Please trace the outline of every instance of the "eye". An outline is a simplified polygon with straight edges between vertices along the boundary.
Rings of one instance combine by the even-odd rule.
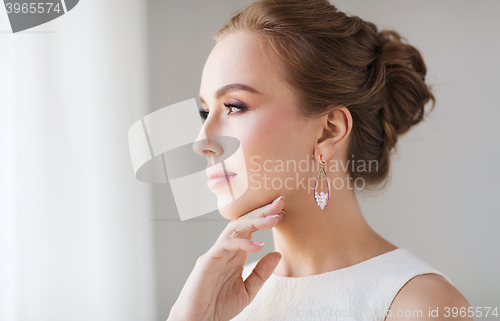
[[[199,110],[199,113],[202,119],[205,120],[207,119],[209,112],[204,110]]]
[[[228,115],[232,114],[237,113],[243,112],[244,110],[248,109],[248,107],[244,105],[241,105],[233,103],[224,103],[224,105],[228,110]],[[209,112],[210,111],[204,110],[199,110],[199,113],[202,119],[205,120],[208,118]]]
[[[228,115],[230,114],[237,113],[241,112],[247,109],[247,107],[245,106],[232,103],[226,104],[225,102],[224,105],[228,110]]]

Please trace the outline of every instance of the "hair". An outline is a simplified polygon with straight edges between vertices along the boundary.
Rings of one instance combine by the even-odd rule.
[[[357,164],[361,161],[376,161],[379,168],[355,172],[348,169],[352,179],[363,178],[368,189],[386,185],[390,167],[390,157],[399,137],[424,119],[424,106],[429,100],[433,101],[431,112],[434,108],[435,99],[425,81],[426,67],[419,51],[393,30],[378,31],[376,25],[357,16],[348,16],[326,0],[260,0],[252,3],[232,16],[227,23],[213,36],[216,41],[222,40],[226,35],[240,31],[253,31],[265,39],[281,67],[283,79],[295,90],[299,104],[300,114],[306,117],[325,115],[335,109],[344,106],[350,111],[353,121],[348,157]]]

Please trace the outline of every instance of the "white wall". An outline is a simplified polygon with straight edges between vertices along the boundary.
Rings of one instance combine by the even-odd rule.
[[[128,128],[147,111],[146,3],[138,0],[118,1],[85,0],[65,15],[44,25],[12,35],[5,10],[0,9],[0,266],[0,321],[74,321],[155,320],[155,307],[150,225],[150,186],[135,180],[128,148]]]

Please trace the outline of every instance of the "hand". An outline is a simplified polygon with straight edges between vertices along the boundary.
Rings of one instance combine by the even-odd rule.
[[[231,221],[223,231],[215,243],[206,253],[199,257],[177,300],[171,310],[167,321],[224,321],[232,319],[242,311],[254,298],[264,283],[271,275],[277,266],[282,255],[277,252],[271,252],[262,258],[245,281],[242,277],[243,268],[249,252],[259,252],[263,247],[263,242],[252,242],[252,233],[260,229],[268,229],[274,227],[283,217],[284,197],[279,197],[269,204],[246,214],[235,220]]]

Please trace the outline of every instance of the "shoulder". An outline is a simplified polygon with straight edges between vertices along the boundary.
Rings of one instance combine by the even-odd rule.
[[[435,321],[444,320],[473,320],[472,317],[467,316],[467,312],[470,305],[466,299],[454,286],[441,276],[436,274],[423,274],[414,277],[407,282],[398,293],[393,301],[387,314],[386,321],[407,320],[431,320]]]

